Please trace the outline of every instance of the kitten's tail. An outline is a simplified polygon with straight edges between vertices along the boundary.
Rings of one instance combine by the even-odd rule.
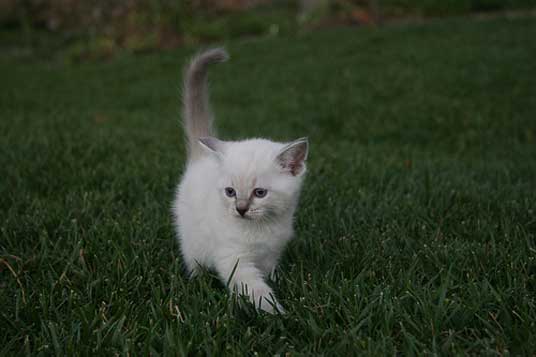
[[[229,58],[228,54],[224,48],[213,48],[196,55],[185,69],[183,91],[183,123],[187,138],[189,159],[193,160],[199,157],[202,149],[197,142],[199,138],[213,135],[212,123],[213,118],[209,103],[207,76],[207,72],[209,64],[224,62]]]

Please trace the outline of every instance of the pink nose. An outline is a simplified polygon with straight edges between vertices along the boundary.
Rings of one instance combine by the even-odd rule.
[[[236,209],[239,214],[243,217],[247,211],[249,209],[245,208],[239,208],[237,207]]]
[[[246,200],[239,199],[236,203],[236,211],[243,217],[248,210],[249,208],[249,202]]]

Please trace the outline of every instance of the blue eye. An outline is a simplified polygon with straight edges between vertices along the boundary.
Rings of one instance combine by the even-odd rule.
[[[231,187],[227,187],[223,190],[225,190],[225,194],[229,197],[235,197],[236,195],[236,191]]]
[[[260,198],[262,198],[266,196],[267,194],[267,190],[262,188],[256,188],[255,190],[254,188],[254,193],[255,197]]]

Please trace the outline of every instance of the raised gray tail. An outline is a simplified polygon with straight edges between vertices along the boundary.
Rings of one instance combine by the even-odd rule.
[[[184,74],[183,97],[183,123],[187,139],[189,160],[194,160],[201,156],[201,146],[197,143],[198,139],[202,137],[213,136],[212,126],[213,118],[210,108],[208,91],[207,74],[209,64],[224,62],[229,58],[228,53],[222,48],[213,48],[200,53],[194,57],[186,68]]]

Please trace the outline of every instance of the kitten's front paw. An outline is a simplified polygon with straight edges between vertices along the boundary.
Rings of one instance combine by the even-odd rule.
[[[274,282],[277,282],[279,279],[279,274],[276,270],[276,268],[273,268],[270,273],[269,275],[269,279]]]
[[[267,312],[271,314],[277,314],[275,313],[282,314],[286,314],[286,311],[281,304],[276,301],[275,302],[272,306],[272,304],[270,304],[270,309],[268,310],[262,310],[266,312]]]
[[[284,309],[274,296],[271,289],[261,289],[253,291],[253,293],[250,297],[250,301],[254,302],[256,309],[272,314],[278,313],[282,314],[286,313]]]
[[[276,300],[268,297],[262,299],[256,299],[255,307],[258,311],[262,311],[271,314],[285,314],[286,312],[282,305]]]

